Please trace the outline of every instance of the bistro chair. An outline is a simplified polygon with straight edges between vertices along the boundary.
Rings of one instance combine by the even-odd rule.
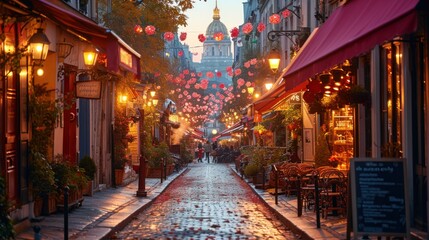
[[[343,172],[337,169],[333,168],[334,169],[325,169],[320,173],[319,178],[321,208],[322,216],[326,219],[329,213],[336,215],[340,213],[346,216],[347,202],[347,178]]]

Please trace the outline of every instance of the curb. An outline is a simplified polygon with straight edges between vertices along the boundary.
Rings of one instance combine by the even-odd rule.
[[[127,205],[124,205],[122,209],[129,207],[134,207],[135,209],[127,216],[117,224],[115,226],[111,227],[102,226],[104,222],[109,221],[109,219],[112,215],[100,222],[96,225],[88,229],[84,229],[76,234],[70,237],[70,239],[115,239],[114,236],[117,232],[121,230],[135,218],[139,214],[143,211],[150,207],[155,200],[177,179],[190,170],[188,167],[186,167],[172,179],[167,183],[166,181],[164,186],[163,184],[163,189],[161,189],[160,185],[162,184],[158,183],[153,187],[148,190],[148,193],[153,191],[160,190],[154,195],[149,195],[149,193],[147,197],[140,197],[134,196],[134,201],[133,201]],[[141,200],[149,200],[145,203],[142,203]],[[116,214],[121,213],[119,210]]]
[[[155,200],[163,193],[164,193],[167,188],[175,181],[184,174],[189,171],[189,168],[186,167],[186,168],[167,184],[164,187],[161,191],[148,202],[137,209],[137,210],[132,213],[121,222],[107,232],[106,235],[101,238],[102,239],[115,239],[111,237],[113,237],[115,233],[121,230],[128,224],[132,221],[132,219],[143,211],[150,207]],[[156,189],[157,188],[153,188],[152,190]]]

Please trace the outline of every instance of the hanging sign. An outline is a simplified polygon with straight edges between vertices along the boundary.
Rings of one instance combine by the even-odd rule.
[[[92,81],[82,81],[76,82],[76,97],[79,98],[96,99],[100,99],[101,95],[101,81],[97,81],[96,80]]]

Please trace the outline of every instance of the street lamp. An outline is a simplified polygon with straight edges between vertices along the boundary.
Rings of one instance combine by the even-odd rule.
[[[147,193],[145,189],[145,183],[146,175],[147,161],[145,157],[144,146],[145,133],[144,131],[145,119],[145,115],[144,106],[142,103],[142,106],[138,109],[140,117],[139,120],[139,129],[140,149],[139,168],[139,172],[138,189],[136,193],[137,198],[138,197],[146,197]],[[151,102],[155,107],[158,103],[158,99],[153,98]],[[154,97],[156,93],[151,91],[150,93],[152,97]]]
[[[98,54],[98,50],[91,45],[88,45],[83,52],[84,60],[84,62],[85,66],[89,67],[93,67],[96,63],[97,58]]]
[[[42,65],[43,61],[46,60],[48,51],[49,49],[50,42],[46,35],[43,33],[43,29],[42,28],[38,28],[36,33],[30,37],[29,42],[30,51],[31,53],[33,62],[37,65]]]
[[[276,73],[278,69],[280,64],[281,56],[277,48],[275,48],[271,50],[268,56],[268,58],[269,66],[273,73]]]

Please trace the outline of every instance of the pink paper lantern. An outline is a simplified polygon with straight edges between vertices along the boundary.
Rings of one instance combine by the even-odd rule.
[[[154,26],[150,25],[149,25],[145,27],[145,32],[147,35],[151,35],[155,34],[156,28]]]
[[[269,18],[269,22],[273,24],[279,24],[281,22],[281,18],[279,14],[272,14]]]
[[[251,23],[247,23],[243,25],[242,30],[244,34],[250,34],[253,30],[253,25]]]
[[[291,13],[290,10],[287,9],[283,11],[282,14],[283,18],[288,18],[289,17]]]
[[[264,23],[262,22],[260,22],[257,27],[258,32],[260,32],[260,33],[264,31],[266,27]]]

